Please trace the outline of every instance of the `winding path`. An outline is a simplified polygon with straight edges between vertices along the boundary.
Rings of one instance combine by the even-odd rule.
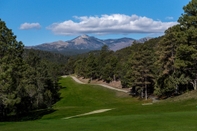
[[[98,85],[103,86],[103,87],[114,90],[126,93],[128,93],[128,91],[122,89],[114,88],[114,87],[102,84],[95,84]],[[75,81],[81,84],[85,84],[85,83],[80,81],[80,80],[73,76],[71,76]]]
[[[85,84],[85,83],[76,78],[77,77],[71,76],[76,82],[81,84]]]
[[[99,85],[109,89],[118,91],[126,93],[128,93],[128,91],[123,89],[119,89],[114,87],[102,84],[97,84],[95,85]],[[71,76],[76,82],[82,84],[87,84],[83,82],[76,78],[77,77]],[[61,76],[65,78],[66,77],[68,76]]]

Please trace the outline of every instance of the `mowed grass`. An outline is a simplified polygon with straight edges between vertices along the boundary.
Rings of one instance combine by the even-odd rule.
[[[152,105],[141,105],[147,101],[140,101],[135,98],[133,98],[127,94],[107,89],[103,87],[93,85],[79,84],[75,82],[69,77],[67,78],[62,78],[60,82],[64,88],[61,91],[61,100],[54,105],[53,108],[56,111],[50,114],[43,116],[40,120],[17,122],[0,122],[0,131],[104,131],[102,130],[111,131],[186,131],[197,131],[197,99],[185,99],[187,100],[172,102],[174,101],[166,101],[155,103]],[[93,111],[101,109],[112,109],[110,111],[98,114],[94,114],[70,119],[63,119],[63,118]]]

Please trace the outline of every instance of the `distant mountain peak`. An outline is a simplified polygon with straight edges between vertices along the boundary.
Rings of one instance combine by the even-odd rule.
[[[88,44],[87,39],[91,38],[89,36],[84,34],[85,35],[81,35],[77,37],[70,41],[71,42],[75,44],[73,45],[81,45]]]
[[[89,36],[85,34],[81,35],[80,34],[80,38],[89,38]]]
[[[132,45],[132,44],[135,39],[123,37],[124,38],[114,39],[107,39],[105,40],[99,39],[93,36],[89,36],[85,34],[83,34],[71,40],[65,41],[57,41],[49,43],[45,43],[40,45],[28,47],[25,48],[31,48],[43,50],[59,52],[68,52],[73,51],[78,52],[84,50],[88,51],[93,50],[99,50],[103,47],[102,46],[106,45],[108,46],[110,50],[116,51],[118,50]],[[143,39],[135,40],[138,42],[143,43],[148,40],[151,39],[147,37],[145,38],[141,38]]]

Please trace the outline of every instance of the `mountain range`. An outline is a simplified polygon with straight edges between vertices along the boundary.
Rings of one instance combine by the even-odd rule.
[[[116,51],[126,47],[131,46],[134,41],[141,43],[143,43],[151,38],[148,37],[137,40],[136,40],[132,38],[126,38],[126,37],[118,39],[108,39],[104,40],[96,38],[96,37],[86,35],[82,35],[68,41],[57,41],[49,43],[44,43],[39,45],[33,46],[26,46],[27,49],[31,49],[29,48],[41,50],[54,52],[58,52],[64,54],[78,54],[87,52],[93,50],[99,50],[105,45],[107,45],[108,46],[110,50]]]

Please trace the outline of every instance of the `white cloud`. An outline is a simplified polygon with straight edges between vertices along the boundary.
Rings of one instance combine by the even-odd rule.
[[[176,22],[163,22],[159,20],[154,20],[150,18],[133,15],[130,16],[122,14],[113,14],[111,15],[103,15],[99,17],[98,16],[94,16],[86,17],[88,16],[79,17],[75,16],[74,18],[79,22],[75,22],[71,20],[68,20],[61,23],[54,23],[48,27],[46,28],[58,35],[66,35],[87,34],[120,34],[141,33],[161,33],[165,31],[168,28],[178,23]]]
[[[22,30],[35,29],[40,29],[41,27],[42,26],[38,23],[23,23],[22,25],[21,23],[20,29]]]
[[[166,17],[165,19],[169,20],[173,20],[174,18],[170,16]]]

